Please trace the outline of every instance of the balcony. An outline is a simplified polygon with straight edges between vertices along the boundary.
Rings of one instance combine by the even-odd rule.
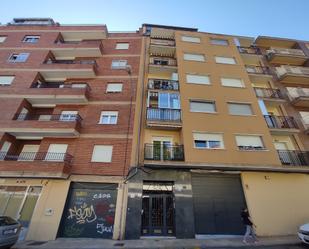
[[[58,58],[83,57],[98,57],[102,56],[103,52],[103,46],[101,41],[99,40],[93,40],[91,41],[79,41],[71,42],[65,41],[61,42],[57,42],[51,50],[55,58],[60,59]]]
[[[307,151],[286,150],[285,150],[279,150],[277,151],[281,162],[283,166],[309,166],[309,152]]]
[[[299,128],[296,122],[293,117],[285,116],[265,115],[264,116],[265,120],[272,134],[282,134],[295,133],[299,132]]]
[[[304,107],[308,108],[309,106],[309,88],[292,88],[288,87],[288,94],[292,104],[295,106],[300,107]]]
[[[285,83],[290,85],[297,84],[304,85],[304,84],[308,85],[309,83],[309,67],[283,66],[279,66],[281,67],[276,67],[276,69],[275,70],[278,78],[281,83]]]
[[[262,98],[264,101],[269,102],[278,102],[278,104],[281,104],[283,102],[285,102],[285,100],[283,95],[279,89],[267,88],[254,87],[254,89],[255,93],[258,98]]]
[[[37,83],[32,85],[30,89],[26,89],[18,90],[17,94],[22,96],[28,100],[32,105],[34,107],[50,105],[65,104],[84,104],[88,103],[90,88],[87,83],[62,83],[64,82],[58,83],[51,82],[49,83]]]
[[[144,153],[144,159],[146,160],[167,161],[184,161],[184,150],[183,145],[173,145],[153,144],[145,144]]]
[[[181,110],[177,109],[154,108],[153,108],[147,108],[147,127],[152,128],[161,129],[176,130],[181,129],[182,125],[181,118]]]
[[[68,116],[64,114],[41,115],[33,114],[16,114],[13,120],[9,121],[0,121],[0,132],[6,132],[18,138],[23,138],[27,139],[32,138],[41,139],[44,137],[66,137],[73,138],[78,137],[81,129],[81,124],[82,118],[77,114]]]
[[[167,73],[176,73],[177,71],[177,63],[176,59],[171,58],[157,57],[150,57],[149,66],[149,73],[162,73],[160,72]]]
[[[261,53],[260,49],[257,47],[252,46],[248,47],[237,46],[239,52],[240,53],[245,64],[259,64],[261,58],[260,58],[262,54]]]
[[[263,82],[267,83],[272,77],[271,70],[267,67],[259,66],[245,65],[245,68],[252,82]]]
[[[308,58],[304,53],[302,50],[298,49],[278,48],[271,48],[265,52],[268,54],[266,56],[269,62],[276,64],[280,64],[297,65],[299,66],[304,64],[308,59]]]
[[[175,91],[179,91],[179,82],[177,81],[172,80],[158,79],[149,79],[148,82],[148,89],[151,90],[160,90]]]
[[[62,178],[66,179],[70,174],[71,169],[71,165],[73,157],[69,154],[65,153],[34,152],[23,152],[18,155],[8,154],[5,152],[0,152],[0,177],[31,177],[54,178]]]
[[[173,40],[155,39],[151,39],[150,44],[149,52],[151,56],[159,56],[174,57],[176,52],[175,41]]]
[[[78,60],[80,61],[74,60],[50,60],[43,64],[42,64],[39,70],[40,73],[46,81],[63,81],[69,78],[75,78],[84,79],[96,77],[97,65],[95,60]]]

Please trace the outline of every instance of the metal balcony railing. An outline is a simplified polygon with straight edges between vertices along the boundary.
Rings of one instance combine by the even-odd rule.
[[[179,82],[177,81],[172,80],[158,79],[149,79],[148,82],[148,89],[168,90],[173,90],[178,91],[179,89]]]
[[[97,64],[95,60],[48,60],[44,63],[47,64],[73,64],[88,65],[92,65],[97,66]]]
[[[266,88],[254,87],[255,92],[257,97],[264,98],[269,98],[280,99],[284,99],[284,98],[280,90],[278,89]]]
[[[259,74],[266,75],[270,75],[271,73],[270,69],[268,67],[256,66],[251,66],[247,65],[245,66],[247,73]]]
[[[28,114],[20,113],[15,115],[13,119],[14,120],[22,121],[27,120],[47,121],[58,121],[77,122],[81,122],[82,120],[82,118],[77,114],[50,114],[52,115],[46,114],[47,115],[43,114],[41,115],[39,114]]]
[[[184,150],[183,145],[174,145],[154,144],[145,144],[144,152],[144,156],[145,160],[150,160],[169,161],[184,161]]]
[[[86,83],[68,83],[60,82],[44,83],[36,82],[30,87],[33,88],[49,88],[47,89],[54,88],[62,88],[81,89],[85,88],[86,90],[90,90],[90,86]]]
[[[150,59],[149,64],[153,65],[170,66],[177,66],[177,61],[175,59],[169,58],[152,57],[150,57]]]
[[[67,153],[62,153],[42,152],[22,152],[18,155],[11,155],[6,153],[8,152],[0,152],[0,161],[45,161],[60,162],[64,162],[69,164],[72,162],[73,156]]]
[[[266,115],[264,115],[264,117],[269,128],[289,129],[299,129],[299,128],[294,118],[293,117],[285,116]]]
[[[277,150],[278,154],[281,161],[282,165],[301,166],[309,166],[309,152],[307,151],[286,150],[285,150]]]
[[[245,47],[239,46],[237,47],[239,52],[245,54],[251,54],[260,55],[262,54],[259,48],[257,47]]]
[[[305,56],[304,52],[300,49],[294,49],[278,48],[272,48],[266,51],[268,58],[270,58],[275,54],[281,55],[294,56],[301,57],[305,57]]]
[[[147,120],[151,121],[155,121],[174,122],[181,122],[181,110],[177,109],[173,109],[157,108],[147,108]]]

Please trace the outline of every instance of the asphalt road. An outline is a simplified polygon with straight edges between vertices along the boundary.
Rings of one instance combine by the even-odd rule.
[[[309,249],[309,246],[301,245],[302,244],[298,245],[287,245],[269,246],[250,246],[235,248],[237,247],[214,247],[208,248],[210,247],[204,248],[198,248],[201,249],[233,249],[231,248],[236,249]]]

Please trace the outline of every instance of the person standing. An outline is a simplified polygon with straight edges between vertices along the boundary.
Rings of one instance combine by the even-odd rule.
[[[246,231],[243,238],[243,242],[247,244],[248,242],[248,238],[251,236],[253,239],[255,244],[256,242],[257,244],[257,238],[254,231],[253,227],[254,225],[252,221],[247,208],[244,208],[241,213],[241,216],[243,224],[246,226]]]

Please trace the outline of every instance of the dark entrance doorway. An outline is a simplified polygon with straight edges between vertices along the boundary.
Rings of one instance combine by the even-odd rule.
[[[242,187],[240,177],[239,175],[217,174],[219,175],[205,174],[192,174],[192,185],[194,206],[195,224],[195,233],[201,235],[205,234],[209,235],[213,234],[226,235],[239,235],[244,233],[244,227],[242,223],[240,215],[242,208],[246,206]]]
[[[169,182],[144,182],[143,188],[142,205],[142,221],[141,234],[144,236],[175,236],[175,229],[174,225],[175,217],[175,208],[173,190],[173,183]]]

